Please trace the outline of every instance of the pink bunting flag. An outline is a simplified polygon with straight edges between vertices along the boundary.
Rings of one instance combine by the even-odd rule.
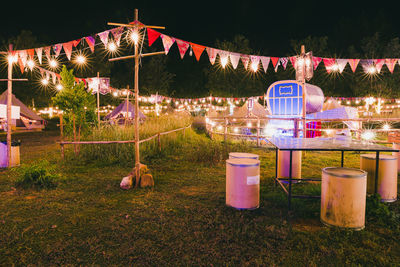
[[[166,56],[167,55],[171,47],[174,43],[175,42],[175,38],[162,34],[160,35],[162,40],[165,52]]]
[[[150,47],[156,40],[157,40],[161,33],[158,32],[150,28],[147,28],[148,42]]]
[[[236,69],[238,65],[240,58],[240,54],[238,53],[229,53],[229,55],[230,61],[234,69]]]
[[[339,72],[342,73],[347,64],[348,60],[346,59],[336,59],[336,62],[338,66]]]
[[[357,67],[359,62],[360,62],[360,59],[348,59],[348,62],[353,72],[354,73]]]
[[[296,68],[296,63],[297,57],[295,56],[291,56],[293,57],[289,57],[289,59],[293,67]]]
[[[188,42],[178,39],[176,39],[176,41],[179,51],[181,58],[182,60],[184,56],[189,47],[190,46]]]
[[[54,72],[51,72],[52,78],[53,85],[54,84],[56,84],[56,76]]]
[[[283,66],[284,70],[286,70],[286,67],[289,60],[287,57],[281,57],[283,58],[279,58],[281,59],[279,60],[281,65]]]
[[[273,65],[275,72],[277,72],[277,69],[279,61],[279,57],[271,57],[271,61]]]
[[[320,57],[314,57],[312,58],[313,62],[314,70],[316,70],[316,69],[322,60],[322,58]]]
[[[68,42],[64,43],[63,42],[63,47],[65,52],[68,59],[69,60],[71,60],[71,56],[72,52],[73,41]]]
[[[58,57],[62,49],[62,45],[60,42],[59,44],[55,44],[53,47],[53,48],[55,55],[56,59]]]
[[[321,59],[323,60],[327,73],[330,73],[331,72],[331,68],[335,63],[335,61],[336,63],[335,58],[325,58]]]
[[[35,51],[36,49],[36,53],[40,64],[42,64],[42,58],[43,48],[36,48]]]
[[[258,69],[259,64],[260,60],[260,56],[252,55],[250,57],[252,69],[253,71]]]
[[[378,73],[380,73],[380,72],[382,68],[385,63],[385,59],[375,59],[373,60],[375,65],[375,66]]]
[[[270,57],[261,56],[260,59],[263,66],[264,71],[266,74],[270,60]]]
[[[124,31],[124,28],[122,27],[119,27],[111,29],[111,32],[114,38],[114,40],[117,46],[121,45],[120,44],[121,37]]]
[[[77,47],[77,44],[78,46],[81,41],[81,38],[73,41],[72,40],[73,46],[73,47]]]
[[[391,58],[392,59],[385,59],[385,63],[391,74],[392,73],[393,73],[395,66],[398,60],[399,59],[395,59]]]
[[[86,38],[85,36],[85,39],[90,48],[90,49],[92,53],[94,52],[95,38],[91,36],[87,36]]]
[[[100,39],[104,45],[105,46],[107,46],[108,42],[109,30],[99,33],[98,34],[98,35]]]
[[[218,50],[210,47],[206,47],[207,55],[208,53],[209,59],[211,64],[214,65],[215,61],[217,56]]]
[[[241,60],[243,65],[246,70],[247,70],[250,59],[251,58],[247,55],[243,54],[241,54]]]
[[[44,48],[45,54],[48,61],[50,61],[50,59],[51,47],[49,46],[45,47]]]

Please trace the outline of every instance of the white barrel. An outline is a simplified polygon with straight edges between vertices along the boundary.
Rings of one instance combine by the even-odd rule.
[[[230,152],[229,155],[229,159],[238,158],[244,158],[255,159],[259,160],[259,155],[250,153],[234,152]]]
[[[332,226],[357,230],[362,230],[365,226],[366,194],[367,173],[364,171],[359,169],[335,167],[329,167],[322,170],[321,193],[321,215],[320,213],[321,222],[328,226]]]
[[[396,157],[397,157],[398,163],[397,162],[398,168],[398,173],[400,173],[400,155],[399,155],[400,153],[398,152],[392,152],[392,155]],[[400,150],[400,143],[393,143],[393,149]]]
[[[259,207],[260,183],[260,161],[255,159],[242,158],[226,159],[226,205],[239,209],[255,209]]]
[[[277,174],[278,178],[289,178],[290,172],[289,174],[290,168],[289,170],[290,164],[290,151],[288,151],[278,150],[278,170]],[[301,173],[302,155],[302,151],[292,151],[292,178],[302,179],[301,178]]]
[[[381,202],[393,202],[397,200],[397,194],[398,162],[396,157],[391,155],[383,154],[379,154],[379,166],[378,177],[377,192],[381,197]],[[376,154],[361,154],[360,157],[360,168],[368,173],[367,184],[367,194],[373,194],[375,189]]]

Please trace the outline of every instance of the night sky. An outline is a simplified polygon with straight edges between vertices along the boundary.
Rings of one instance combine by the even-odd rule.
[[[290,39],[303,39],[309,35],[316,36],[329,36],[330,45],[339,53],[351,44],[358,45],[361,38],[369,36],[378,31],[387,37],[392,38],[399,36],[400,22],[396,9],[389,5],[385,6],[377,6],[381,3],[386,5],[386,1],[358,4],[353,1],[348,1],[342,4],[336,1],[231,1],[227,2],[215,1],[140,1],[120,1],[114,0],[107,3],[80,1],[32,1],[13,8],[12,12],[2,12],[0,18],[1,26],[0,39],[5,39],[19,34],[21,30],[30,30],[37,37],[38,41],[48,45],[72,40],[108,29],[107,22],[127,22],[133,20],[134,7],[139,9],[139,19],[146,24],[166,26],[166,30],[161,31],[168,35],[212,47],[217,39],[230,41],[235,34],[242,34],[249,39],[251,47],[267,56],[284,56],[294,54],[290,47]]]

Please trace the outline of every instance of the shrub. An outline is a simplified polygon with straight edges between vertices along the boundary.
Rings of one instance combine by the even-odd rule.
[[[55,167],[51,166],[49,162],[45,160],[40,160],[42,161],[35,162],[29,165],[24,165],[18,169],[19,175],[15,182],[15,186],[21,188],[26,189],[30,189],[30,188],[38,190],[43,189],[50,189],[56,187],[56,181],[59,176],[55,171]]]

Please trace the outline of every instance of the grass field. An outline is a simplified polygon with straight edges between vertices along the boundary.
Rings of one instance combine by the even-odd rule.
[[[148,165],[155,179],[155,188],[124,190],[119,189],[120,179],[129,172],[134,163],[129,161],[108,163],[84,158],[62,162],[56,141],[59,137],[57,131],[17,134],[13,138],[22,140],[21,151],[22,163],[29,164],[41,159],[47,159],[60,175],[56,189],[24,190],[15,187],[14,183],[19,173],[14,169],[0,171],[0,265],[40,266],[65,265],[125,266],[129,265],[162,266],[202,265],[213,266],[275,266],[400,266],[400,203],[378,205],[372,199],[367,202],[366,229],[361,231],[343,231],[322,226],[319,219],[319,200],[294,200],[294,213],[288,216],[286,198],[283,192],[274,185],[273,178],[275,172],[274,151],[263,148],[252,148],[242,145],[241,149],[259,154],[261,162],[260,208],[252,211],[239,211],[225,206],[225,160],[227,152],[237,146],[223,148],[224,144],[215,144],[206,137],[191,130],[184,136],[177,134],[169,140],[168,147],[173,146],[176,138],[176,148],[160,154],[155,152],[144,158],[144,163]],[[323,167],[340,165],[340,152],[316,152],[303,154],[303,175],[319,177]],[[346,153],[345,163],[346,167],[359,167],[359,153]],[[308,192],[319,193],[319,187],[314,185],[300,189]],[[187,137],[188,143],[183,142]]]

